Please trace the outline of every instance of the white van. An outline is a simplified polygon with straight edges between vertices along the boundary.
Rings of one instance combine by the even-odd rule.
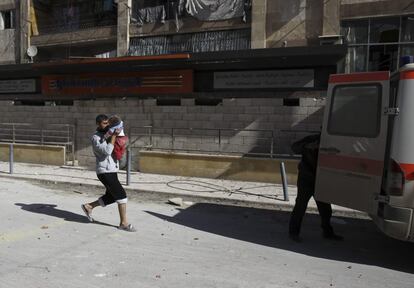
[[[323,123],[318,164],[315,196],[318,200],[367,212],[383,232],[392,237],[403,240],[414,241],[413,213],[414,205],[414,64],[408,64],[392,75],[388,72],[374,72],[330,75],[328,94]]]

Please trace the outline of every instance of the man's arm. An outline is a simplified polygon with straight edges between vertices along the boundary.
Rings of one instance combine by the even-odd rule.
[[[113,134],[110,140],[110,144],[105,141],[103,141],[101,142],[99,137],[94,135],[92,139],[92,143],[94,151],[99,152],[97,153],[103,154],[107,156],[111,155],[113,151],[114,147],[115,139],[116,141],[116,136],[114,135]]]

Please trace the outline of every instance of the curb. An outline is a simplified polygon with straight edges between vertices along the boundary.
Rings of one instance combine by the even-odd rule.
[[[178,193],[162,191],[142,189],[130,188],[127,186],[123,185],[125,190],[130,193],[129,198],[136,200],[144,199],[144,201],[151,201],[156,202],[161,201],[165,203],[171,198],[178,197],[182,198],[187,201],[236,206],[258,208],[263,209],[290,212],[293,208],[293,204],[282,200],[279,200],[282,202],[273,203],[251,200],[235,199],[219,196],[196,195],[184,192]],[[0,178],[17,179],[42,184],[49,186],[55,185],[58,186],[73,186],[85,188],[85,195],[87,195],[91,192],[91,188],[95,189],[97,194],[102,191],[102,185],[97,185],[89,183],[82,183],[59,180],[49,180],[19,176],[12,176],[9,174],[0,174]],[[370,219],[366,213],[354,210],[333,209],[333,216],[342,217],[364,219]],[[318,212],[317,207],[309,206],[306,213],[317,214]],[[83,192],[73,191],[77,193],[83,194]]]

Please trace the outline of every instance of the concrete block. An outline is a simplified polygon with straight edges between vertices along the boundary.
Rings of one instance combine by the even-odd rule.
[[[248,114],[256,114],[260,113],[259,107],[257,106],[253,106],[251,107],[246,107],[245,109],[245,113]]]
[[[64,146],[35,145],[33,144],[14,144],[14,161],[19,162],[40,164],[53,165],[64,165],[66,160],[66,150]],[[8,161],[9,157],[9,143],[0,143],[0,161]]]
[[[237,114],[224,114],[223,117],[223,122],[227,122],[231,121],[229,122],[237,121],[239,118],[238,119],[239,115]]]
[[[188,120],[186,121],[191,120],[196,120],[196,115],[198,114],[192,113],[185,113],[187,114],[183,114],[182,117],[183,120]]]
[[[203,126],[204,121],[203,121],[195,120],[197,121],[193,121],[189,122],[189,128],[202,128]]]
[[[156,99],[145,99],[142,103],[142,105],[147,106],[156,106]]]
[[[197,114],[201,112],[201,108],[203,107],[200,106],[187,106],[186,108],[185,106],[187,113],[193,113]]]
[[[222,105],[225,106],[235,106],[236,104],[236,99],[234,98],[227,98],[223,99]]]
[[[237,106],[252,106],[252,102],[253,103],[251,98],[237,98],[236,101],[235,100]]]
[[[259,107],[260,113],[271,114],[275,112],[275,108],[270,106],[261,106]]]
[[[195,99],[190,99],[185,98],[181,99],[181,105],[184,106],[194,106],[195,102]]]
[[[310,115],[320,112],[323,112],[323,110],[320,110],[323,108],[319,107],[307,107],[307,114]]]
[[[247,114],[242,114],[238,115],[238,120],[242,122],[251,122],[255,120],[256,118],[256,116],[255,115]]]
[[[234,106],[232,107],[228,107],[226,112],[228,113],[237,114],[243,114],[245,111],[245,107],[241,106]]]
[[[185,113],[186,111],[186,107],[176,106],[162,106],[162,110],[163,112],[176,113]]]
[[[243,122],[235,121],[236,122],[231,122],[230,124],[230,128],[242,129],[246,127],[244,126]]]
[[[214,129],[216,128],[214,124],[215,123],[209,122],[203,122],[202,127],[202,128],[207,129]]]
[[[168,119],[173,120],[182,120],[183,116],[183,114],[179,113],[168,113],[167,116],[168,114]]]
[[[211,114],[209,118],[210,121],[223,121],[223,115],[221,114]]]
[[[203,121],[209,121],[210,118],[210,114],[204,113],[200,113],[196,115],[196,120]]]
[[[175,128],[188,128],[189,124],[189,122],[184,120],[176,120],[172,121],[168,121],[171,122],[171,126]]]
[[[201,112],[204,113],[215,113],[216,108],[214,107],[216,106],[201,106]]]

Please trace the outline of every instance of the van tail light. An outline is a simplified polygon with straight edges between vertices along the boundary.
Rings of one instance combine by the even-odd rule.
[[[388,194],[392,196],[402,196],[406,177],[404,172],[401,167],[396,161],[392,160],[391,161],[391,168],[388,174],[388,184],[387,186]]]

